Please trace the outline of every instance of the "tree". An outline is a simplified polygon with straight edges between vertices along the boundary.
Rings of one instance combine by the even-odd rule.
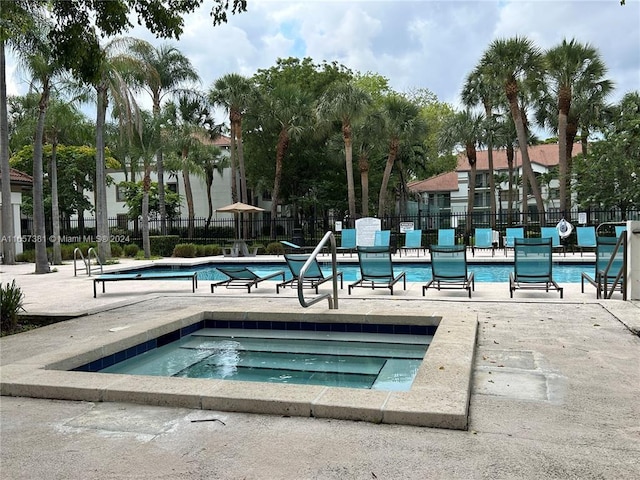
[[[492,42],[481,58],[479,65],[483,72],[501,83],[508,102],[511,115],[515,124],[522,157],[522,166],[525,179],[529,181],[541,219],[541,224],[545,223],[545,212],[543,200],[530,161],[527,148],[529,135],[527,125],[527,119],[522,107],[519,96],[524,95],[531,86],[539,86],[543,67],[542,56],[538,48],[527,38],[517,36],[510,39],[498,39]],[[527,202],[523,200],[523,209],[527,208]]]
[[[587,44],[582,44],[573,39],[568,42],[564,38],[561,44],[548,50],[545,55],[545,84],[549,94],[555,102],[555,110],[557,117],[559,156],[559,183],[560,213],[567,218],[571,205],[571,192],[570,183],[571,177],[570,160],[572,156],[573,139],[576,135],[578,126],[576,114],[571,110],[576,108],[575,99],[588,92],[590,98],[595,98],[600,94],[600,98],[611,90],[611,81],[603,79],[606,72],[606,68],[596,49]],[[572,112],[574,115],[573,128],[570,128],[570,120]]]
[[[482,114],[474,113],[467,109],[458,113],[447,122],[442,129],[440,141],[442,146],[450,148],[460,145],[464,148],[470,167],[468,182],[467,223],[466,228],[467,236],[471,234],[473,227],[473,215],[475,199],[477,148],[482,143],[483,133],[483,124],[484,118]]]
[[[355,191],[353,175],[353,140],[352,123],[364,114],[372,101],[370,95],[364,90],[352,82],[338,82],[328,88],[319,100],[317,108],[317,114],[321,122],[331,122],[335,120],[340,122],[342,135],[344,143],[349,213],[351,218],[356,218],[356,210]]]
[[[245,203],[249,203],[244,155],[243,136],[243,117],[249,106],[254,95],[253,84],[250,80],[236,73],[230,73],[216,80],[209,92],[209,100],[214,104],[224,107],[229,116],[231,140],[230,151],[232,202],[238,201],[238,182],[240,195],[239,200]],[[243,221],[241,216],[241,223],[244,229],[248,228],[248,223]],[[243,237],[246,238],[248,232],[243,230]]]
[[[403,141],[413,140],[417,133],[424,134],[425,126],[423,121],[420,117],[420,110],[417,105],[399,94],[393,93],[384,98],[383,105],[383,110],[385,118],[385,128],[388,145],[387,159],[380,188],[378,207],[378,216],[383,217],[387,207],[386,200],[388,187],[393,167]]]
[[[165,95],[176,94],[187,91],[182,87],[189,82],[199,82],[200,78],[189,59],[182,54],[176,47],[166,44],[157,48],[145,41],[138,40],[129,45],[129,51],[132,56],[137,59],[141,68],[132,72],[136,86],[149,93],[152,100],[152,110],[154,117],[158,118],[160,114],[161,104]],[[165,192],[164,178],[163,152],[161,148],[156,154],[156,171],[158,182],[158,191],[160,214],[161,230],[162,234],[166,234],[166,217],[164,201]]]

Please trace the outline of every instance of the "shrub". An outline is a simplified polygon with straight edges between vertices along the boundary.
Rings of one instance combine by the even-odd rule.
[[[134,244],[129,244],[124,246],[124,252],[125,256],[130,257],[136,257],[139,250],[139,249],[138,245]]]
[[[16,255],[16,261],[18,262],[22,262],[35,263],[35,250],[26,250],[21,253]]]
[[[272,242],[267,245],[266,250],[266,254],[273,255],[284,255],[285,251],[284,246],[279,242]]]
[[[180,240],[180,237],[176,235],[167,235],[165,236],[150,236],[150,244],[151,254],[154,255],[164,256],[166,257],[171,256],[175,248],[178,244]]]
[[[174,248],[172,256],[177,257],[192,258],[196,256],[197,248],[196,244],[177,244]]]
[[[20,288],[15,283],[14,279],[11,284],[7,283],[5,288],[0,283],[0,328],[3,333],[11,333],[16,329],[17,325],[18,312],[25,309],[23,308],[24,294]]]
[[[123,249],[118,243],[112,242],[111,243],[111,253],[112,257],[117,258],[121,257],[122,255]]]

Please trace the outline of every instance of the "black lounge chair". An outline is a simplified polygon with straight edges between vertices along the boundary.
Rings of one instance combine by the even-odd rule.
[[[513,299],[513,292],[517,289],[525,289],[546,290],[547,292],[552,288],[560,292],[560,298],[563,298],[563,289],[554,281],[552,273],[552,238],[514,238],[514,271],[510,273],[510,295]]]
[[[351,294],[351,290],[356,287],[374,288],[388,288],[393,296],[393,287],[399,280],[403,279],[404,289],[406,291],[406,274],[404,271],[397,274],[394,274],[390,248],[381,246],[373,246],[369,247],[357,247],[357,250],[361,275],[361,279],[348,286],[348,293]]]
[[[276,285],[276,290],[278,294],[281,287],[291,286],[293,288],[298,288],[300,273],[304,265],[309,258],[309,255],[299,254],[285,254],[285,260],[292,275],[292,279],[283,282]],[[333,275],[324,275],[316,258],[314,258],[304,277],[303,284],[303,288],[313,288],[317,294],[320,285],[333,279]],[[343,272],[338,270],[337,275],[340,280],[340,288],[343,289]]]
[[[226,288],[247,288],[248,293],[250,293],[252,287],[256,287],[263,281],[279,276],[284,280],[285,271],[279,271],[262,277],[247,268],[243,266],[228,266],[224,267],[218,266],[215,268],[228,277],[228,279],[216,282],[211,284],[211,293],[214,293],[214,288],[217,286],[226,286]]]
[[[466,289],[470,299],[475,285],[473,272],[469,273],[467,268],[466,249],[465,245],[453,246],[440,246],[432,245],[430,248],[431,258],[432,280],[422,287],[422,294],[424,296],[428,288],[433,287],[439,290],[444,289]]]

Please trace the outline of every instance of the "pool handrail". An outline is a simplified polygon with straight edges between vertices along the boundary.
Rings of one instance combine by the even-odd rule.
[[[302,267],[299,274],[298,289],[298,298],[302,307],[308,307],[326,298],[329,304],[329,309],[338,309],[338,286],[337,279],[338,275],[337,266],[337,254],[336,241],[332,231],[327,231]],[[313,264],[317,256],[323,249],[328,240],[330,243],[330,252],[332,259],[332,275],[333,295],[326,293],[318,296],[307,302],[304,297],[304,276],[307,271]]]

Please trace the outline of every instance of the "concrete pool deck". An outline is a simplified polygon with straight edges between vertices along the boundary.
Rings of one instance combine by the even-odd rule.
[[[189,403],[179,406],[147,406],[121,402],[67,401],[2,396],[0,400],[1,470],[3,478],[482,478],[638,478],[640,470],[636,460],[640,451],[640,309],[637,303],[618,300],[596,301],[593,286],[582,295],[579,284],[566,284],[564,301],[556,292],[518,291],[510,300],[506,284],[478,284],[470,301],[464,291],[430,291],[422,298],[420,284],[411,284],[391,297],[387,291],[358,289],[350,296],[341,290],[339,312],[356,314],[390,312],[396,315],[443,315],[477,319],[478,329],[472,372],[467,432],[319,418],[298,418],[279,410],[265,415],[194,409]],[[76,318],[0,340],[0,381],[10,381],[17,368],[31,368],[46,356],[79,351],[96,338],[104,344],[104,335],[120,336],[158,317],[184,316],[193,309],[244,311],[298,311],[307,315],[326,315],[326,301],[303,310],[291,288],[277,296],[271,283],[251,292],[221,289],[209,294],[208,282],[199,282],[196,294],[171,282],[123,282],[92,298],[92,281],[85,276],[73,277],[73,267],[66,264],[50,275],[33,276],[33,265],[0,266],[3,284],[14,278],[27,294],[26,308],[31,314],[44,313]],[[141,396],[145,385],[133,385]],[[135,319],[143,312],[148,319]],[[70,372],[48,372],[65,376]]]

